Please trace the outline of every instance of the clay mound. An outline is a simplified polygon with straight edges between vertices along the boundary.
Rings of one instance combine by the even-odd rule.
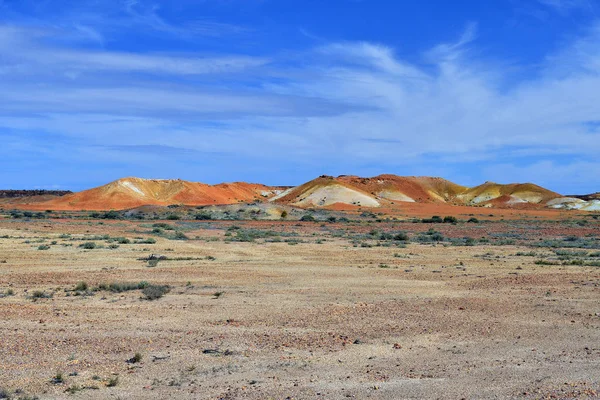
[[[144,179],[131,177],[120,179],[100,187],[68,195],[45,202],[36,204],[35,207],[58,210],[119,210],[133,208],[148,205],[156,205],[163,206],[173,204],[182,204],[196,206],[200,205],[227,204],[257,200],[265,196],[269,197],[275,194],[274,189],[261,184],[235,183],[214,185],[178,180]]]
[[[548,201],[547,205],[549,208],[560,209],[574,210],[591,211],[600,211],[600,199],[596,199],[592,197],[586,197],[590,200],[583,200],[582,198],[570,197],[562,197],[558,198]]]
[[[467,205],[510,208],[527,208],[544,205],[550,200],[562,197],[559,194],[533,184],[500,184],[488,182],[473,188],[462,186],[441,178],[432,177],[399,176],[386,174],[370,178],[345,175],[337,177],[323,176],[304,184],[286,191],[280,195],[273,197],[272,201],[303,207],[323,207],[358,206],[369,207],[392,206],[398,202],[411,203]]]
[[[442,178],[434,177],[398,176],[397,175],[385,174],[370,178],[362,178],[354,176],[341,176],[337,179],[344,182],[380,198],[392,201],[430,203],[447,202],[451,200],[458,194],[464,192],[467,188],[449,181]]]
[[[279,203],[292,205],[300,207],[320,207],[335,206],[340,204],[345,205],[372,207],[378,207],[380,204],[376,197],[348,183],[330,176],[322,176],[302,185],[287,190],[279,195],[272,198],[271,201],[275,201]]]
[[[483,184],[470,189],[458,195],[455,200],[458,203],[469,205],[480,205],[511,206],[525,203],[532,204],[544,204],[553,199],[561,197],[561,195],[539,186],[531,183],[519,184],[499,184],[492,182],[487,182]]]
[[[303,207],[327,207],[338,208],[345,205],[349,206],[380,207],[382,203],[405,202],[436,203],[444,203],[452,199],[458,194],[468,189],[441,178],[425,177],[404,177],[393,175],[381,175],[370,178],[365,178],[354,176],[343,175],[336,178],[329,176],[323,176],[304,184],[286,191],[280,195],[273,197],[271,201]]]

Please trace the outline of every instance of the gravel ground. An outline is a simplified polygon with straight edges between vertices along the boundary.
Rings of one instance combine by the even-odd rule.
[[[0,219],[0,364],[0,386],[14,397],[37,396],[41,399],[66,398],[296,399],[513,398],[600,398],[600,267],[535,265],[536,258],[514,254],[532,249],[518,245],[503,246],[477,245],[473,247],[411,244],[406,247],[355,247],[346,239],[327,236],[321,224],[304,224],[298,228],[300,243],[226,243],[220,226],[185,232],[192,240],[180,241],[155,236],[156,244],[122,244],[112,250],[104,239],[91,240],[105,248],[81,249],[82,238],[107,234],[112,237],[147,238],[142,222],[106,222],[71,220],[23,222]],[[141,289],[119,292],[91,289],[105,283],[142,281],[171,287],[169,292],[155,301],[146,300]],[[565,232],[590,236],[595,226],[582,227],[586,233],[545,223],[530,234],[541,237]],[[151,268],[144,259],[153,253],[169,257]],[[464,225],[442,227],[448,237],[455,228],[461,236]],[[87,282],[88,291],[72,291],[78,282]],[[48,250],[37,250],[46,243]]]

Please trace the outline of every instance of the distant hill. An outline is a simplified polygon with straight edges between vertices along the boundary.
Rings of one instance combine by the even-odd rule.
[[[73,193],[70,191],[48,190],[0,190],[0,206],[5,207],[21,206],[23,205],[36,204],[45,202]]]
[[[596,193],[585,195],[570,195],[565,197],[572,197],[580,199],[585,201],[600,200],[600,192],[596,192]]]
[[[501,207],[522,204],[544,204],[549,200],[561,197],[561,195],[533,184],[513,184],[503,185],[490,182],[471,188],[459,185],[442,178],[432,177],[405,177],[393,175],[381,175],[371,178],[363,178],[355,176],[341,176],[337,177],[323,176],[299,186],[288,190],[269,200],[302,207],[325,207],[337,205],[349,205],[367,207],[375,207],[396,202],[441,203],[460,205],[493,206]]]
[[[51,190],[0,190],[0,199],[5,198],[17,198],[39,196],[63,196],[74,192],[69,191]]]
[[[277,204],[303,208],[356,209],[360,207],[377,208],[398,208],[403,204],[412,203],[505,208],[534,208],[575,209],[591,211],[600,210],[600,194],[564,197],[557,193],[531,183],[500,184],[489,182],[473,187],[466,187],[438,177],[401,176],[385,174],[368,178],[346,175],[336,177],[324,175],[295,187],[272,187],[264,185],[239,182],[212,185],[175,179],[171,180],[145,179],[132,177],[119,179],[106,185],[76,193],[70,193],[59,196],[53,195],[43,201],[35,196],[17,198],[10,203],[24,205],[32,209],[77,210],[119,210],[145,206],[165,206],[176,204],[195,206],[218,205],[269,201]]]
[[[60,210],[118,210],[132,208],[147,205],[160,205],[164,206],[174,204],[196,205],[230,204],[242,202],[258,201],[276,194],[276,189],[271,188],[264,185],[240,182],[211,185],[181,180],[170,180],[148,179],[129,177],[115,181],[103,186],[60,197],[41,204],[38,206]]]

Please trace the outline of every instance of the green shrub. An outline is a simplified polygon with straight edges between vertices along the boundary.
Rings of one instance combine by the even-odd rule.
[[[304,214],[300,219],[300,221],[309,222],[314,222],[315,220],[314,216],[310,214]]]
[[[148,286],[142,289],[142,293],[145,297],[146,300],[150,300],[150,301],[158,299],[162,297],[167,293],[171,290],[170,289],[168,285],[148,285]]]
[[[179,220],[181,219],[180,216],[179,216],[175,214],[171,214],[166,217],[167,220]]]
[[[477,218],[473,217],[470,218],[466,221],[469,223],[479,223],[479,220]]]
[[[206,212],[202,212],[197,214],[196,214],[194,218],[197,220],[213,220],[212,215]]]
[[[41,245],[36,249],[41,250],[46,250],[50,249],[50,246],[48,245]]]
[[[424,223],[443,223],[443,219],[439,216],[433,216],[433,217],[426,219],[422,219],[421,222]]]
[[[135,244],[155,244],[156,242],[157,241],[153,238],[145,238],[147,239],[143,239],[137,240],[133,243]]]
[[[86,282],[82,281],[77,283],[73,290],[76,291],[87,291],[88,289],[88,285]]]
[[[85,249],[92,250],[90,249],[95,249],[97,246],[98,245],[94,242],[87,242],[80,244],[79,247]]]
[[[177,231],[172,238],[174,240],[187,240],[189,239],[183,232],[179,231]]]
[[[456,217],[452,216],[445,216],[443,219],[443,223],[457,223],[458,221]]]
[[[118,212],[114,210],[110,210],[112,211],[105,212],[104,214],[100,215],[100,218],[105,219],[118,219],[120,216]]]
[[[399,232],[393,236],[393,239],[396,241],[408,241],[409,239],[409,238],[408,234],[403,232]]]

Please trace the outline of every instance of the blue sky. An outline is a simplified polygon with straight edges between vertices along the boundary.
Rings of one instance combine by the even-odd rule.
[[[490,180],[503,183],[531,181],[562,193],[584,193],[600,191],[600,3],[590,0],[391,1],[377,0],[193,0],[169,1],[128,0],[0,0],[0,188],[55,188],[81,190],[126,176],[178,178],[209,183],[237,180],[294,186],[322,174],[371,176],[383,173],[441,176],[461,184],[474,185]]]

